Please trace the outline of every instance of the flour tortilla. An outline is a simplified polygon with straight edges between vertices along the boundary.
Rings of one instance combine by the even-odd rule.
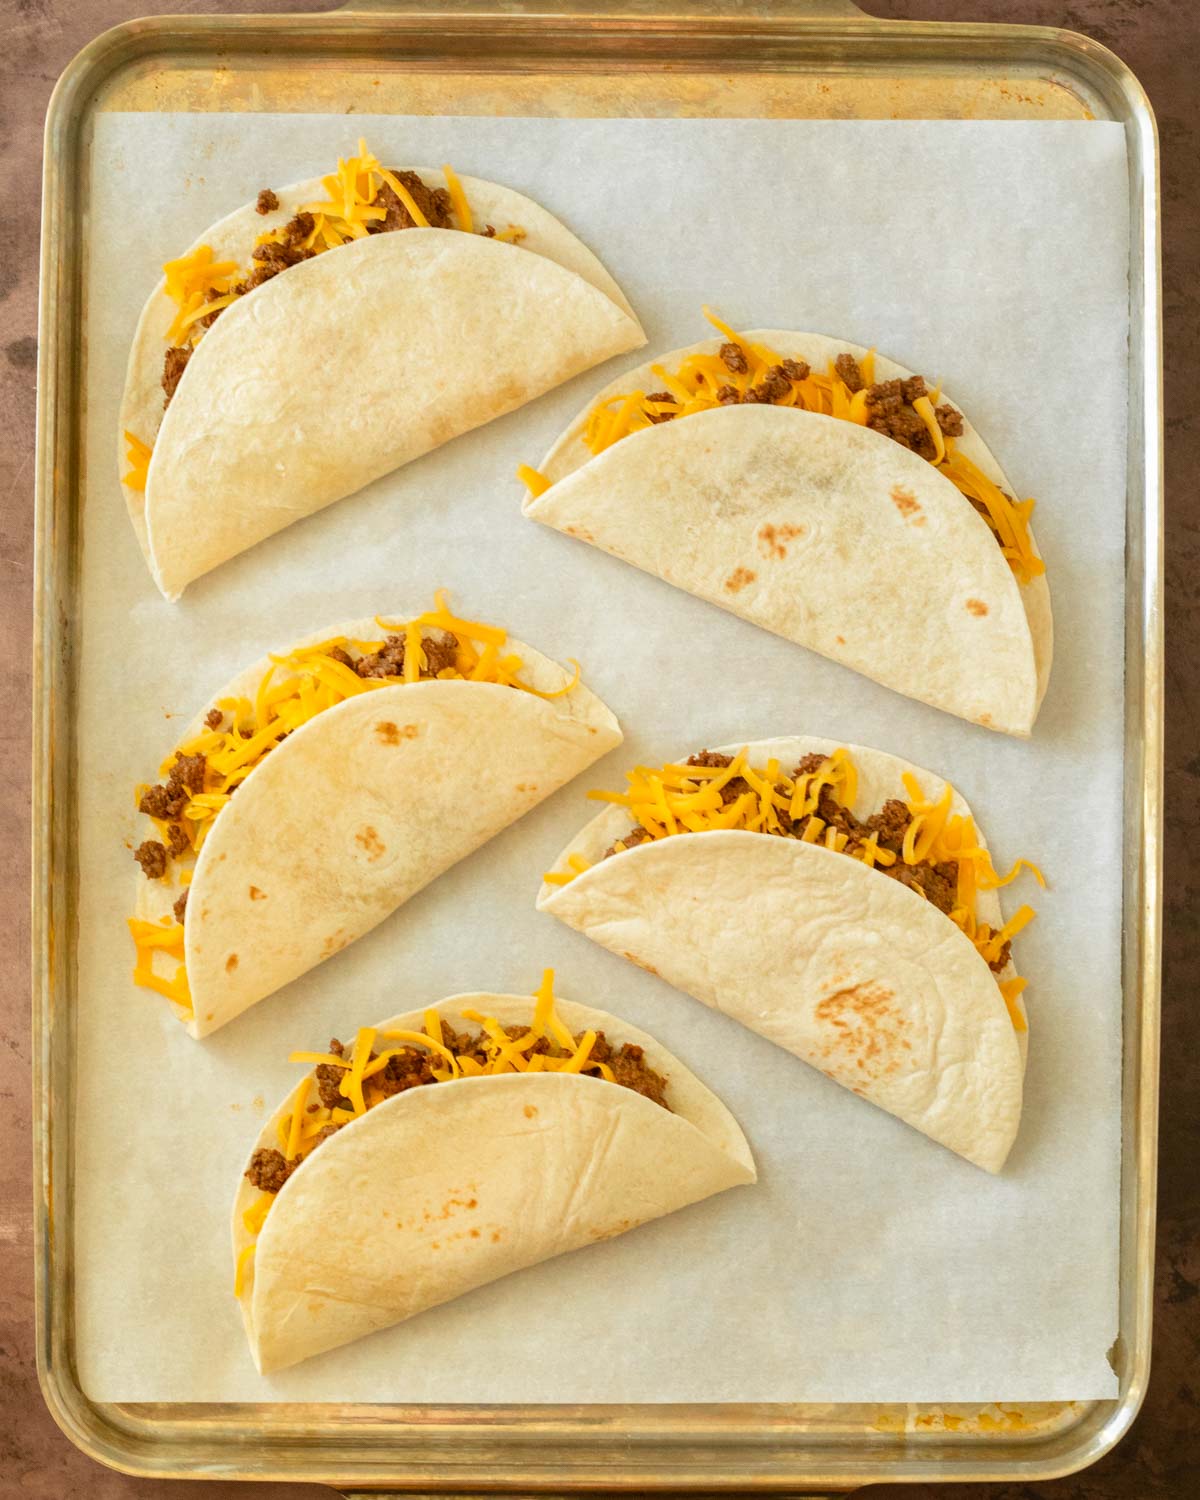
[[[553,701],[491,683],[433,680],[384,687],[358,695],[315,716],[270,752],[220,813],[197,858],[186,911],[185,959],[193,1006],[188,1032],[202,1038],[362,936],[444,871],[475,850],[622,741],[619,724],[604,703],[582,684]],[[511,637],[507,647],[522,659],[521,679],[546,692],[564,685],[570,673]],[[174,881],[139,878],[138,916],[154,921],[168,915],[180,889]],[[318,633],[300,645],[332,638],[378,639],[382,632],[370,618]],[[211,698],[252,696],[271,659],[264,658]],[[185,743],[203,728],[203,709],[179,741]]]
[[[661,388],[648,363],[616,379],[580,413],[541,464],[552,488],[524,502],[525,515],[595,545],[661,578],[917,700],[1017,737],[1029,736],[1048,683],[1054,632],[1045,575],[1020,586],[987,525],[952,483],[919,456],[877,432],[835,418],[766,405],[736,405],[677,419],[635,433],[594,457],[582,438],[587,416],[597,403],[627,390]],[[843,350],[861,358],[867,351],[842,339],[776,330],[756,330],[743,335],[821,370]],[[966,418],[958,448],[1003,490],[1017,493]],[[722,341],[715,339],[663,355],[656,362],[671,370],[696,352],[716,353]],[[876,379],[907,378],[912,372],[876,354]]]
[[[155,447],[144,493],[122,486],[134,528],[158,587],[173,600],[198,576],[302,517],[317,511],[435,447],[530,400],[580,372],[646,342],[640,326],[620,289],[591,252],[551,214],[521,194],[492,182],[461,178],[477,224],[519,225],[527,231],[519,246],[455,230],[416,229],[370,236],[288,269],[227,309],[202,338],[164,415],[161,381],[167,331],[177,311],[161,280],[142,311],[132,347],[120,415],[120,473],[126,473],[124,431]],[[304,204],[327,196],[318,178],[278,191],[279,209],[263,217],[249,204],[209,228],[194,242],[247,268],[256,236],[285,224]],[[430,187],[445,186],[444,173],[421,167],[418,173]]]
[[[627,813],[613,806],[589,823],[554,864],[561,871],[576,854],[593,865],[565,886],[542,884],[538,907],[788,1050],[843,1085],[989,1172],[1000,1171],[1019,1129],[1027,1032],[1015,1031],[996,980],[1013,976],[1011,964],[997,977],[958,927],[923,897],[841,853],[777,836],[722,830],[666,838],[602,859],[604,851],[631,828]],[[848,746],[860,777],[853,812],[864,819],[890,797],[905,798],[902,773],[912,772],[931,801],[942,795],[943,780],[884,752]],[[840,742],[804,737],[751,743],[750,764],[761,767],[773,756],[787,772],[809,753],[830,754]],[[980,892],[977,916],[996,928],[1004,921],[996,892]],[[956,794],[951,812],[969,815],[967,804]]]
[[[511,1074],[446,1082],[407,1091],[372,1108],[319,1147],[284,1184],[260,1234],[240,1304],[253,1357],[261,1373],[270,1373],[394,1324],[522,1268],[607,1238],[757,1177],[750,1149],[734,1118],[716,1096],[653,1038],[602,1011],[558,1000],[555,1011],[573,1033],[601,1029],[615,1046],[628,1041],[643,1047],[650,1067],[667,1077],[670,1112],[631,1090],[587,1075]],[[461,1014],[471,1008],[509,1025],[529,1023],[533,1002],[529,997],[474,993],[446,999],[435,1008],[455,1031],[478,1029]],[[233,1209],[234,1260],[251,1239],[242,1219],[259,1194],[243,1177]],[[260,1135],[257,1147],[278,1147],[277,1122],[291,1111],[295,1090]],[[377,1030],[424,1029],[423,1010],[381,1022]]]

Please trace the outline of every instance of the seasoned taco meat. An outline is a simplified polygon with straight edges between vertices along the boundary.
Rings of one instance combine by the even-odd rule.
[[[164,358],[164,367],[161,384],[165,393],[164,410],[168,406],[175,393],[193,351],[191,346],[172,346],[167,349]]]
[[[389,635],[380,650],[361,658],[353,666],[358,675],[364,678],[380,678],[403,675],[406,646],[404,636]],[[423,635],[421,645],[424,661],[420,673],[422,679],[435,678],[439,672],[455,665],[458,645],[456,636],[448,635],[443,638]]]
[[[854,394],[863,388],[863,381],[860,367],[857,360],[848,351],[838,355],[834,362],[836,372],[850,391]]]
[[[749,367],[745,352],[737,342],[725,342],[720,347],[719,356],[727,369],[736,374],[746,374]]]
[[[141,843],[134,851],[134,857],[142,868],[144,874],[150,879],[161,879],[166,875],[168,857],[166,848],[162,843],[155,840],[148,840]]]
[[[256,212],[261,215],[266,215],[278,209],[280,204],[277,196],[272,189],[262,189],[258,194],[256,202]]]
[[[665,1096],[667,1080],[651,1068],[645,1061],[644,1050],[640,1045],[627,1043],[614,1050],[608,1042],[604,1032],[599,1031],[590,1056],[596,1061],[606,1063],[611,1069],[616,1083],[646,1097],[659,1106],[669,1109]]]
[[[299,1161],[289,1161],[277,1148],[256,1149],[244,1175],[252,1185],[261,1191],[273,1194],[279,1191],[299,1164]]]
[[[176,921],[182,924],[185,922],[185,916],[190,887],[185,889],[173,904],[172,908]]]
[[[443,188],[432,189],[426,185],[417,173],[410,171],[394,171],[393,174],[408,191],[417,207],[432,228],[454,228],[451,221],[452,201],[449,192]],[[416,227],[416,223],[399,197],[388,183],[384,182],[380,188],[375,202],[387,209],[386,218],[367,225],[368,233],[379,233]]]

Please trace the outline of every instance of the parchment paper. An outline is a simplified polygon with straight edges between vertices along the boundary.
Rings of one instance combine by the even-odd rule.
[[[1119,975],[1127,193],[1123,136],[1118,125],[154,116],[101,117],[91,177],[80,753],[79,1095],[77,1136],[77,1351],[84,1390],[95,1400],[391,1400],[413,1402],[1029,1401],[1113,1396],[1117,1382],[1104,1356],[1116,1332],[1121,987]],[[537,461],[580,404],[620,367],[615,362],[308,519],[196,583],[174,607],[156,595],[128,524],[112,460],[117,407],[134,320],[163,263],[209,222],[257,192],[330,168],[361,134],[392,164],[442,164],[509,183],[555,210],[604,259],[644,319],[653,352],[704,337],[703,301],[736,325],[813,328],[872,345],[937,379],[969,413],[1023,494],[1038,495],[1037,533],[1049,564],[1058,635],[1054,678],[1032,743],[1013,742],[912,703],[521,517],[515,463]],[[1039,860],[1053,884],[1018,948],[1033,1023],[1024,1122],[1004,1175],[991,1179],[727,1020],[533,911],[541,870],[591,811],[586,786],[619,785],[624,767],[716,743],[807,731],[880,746],[947,774],[973,804],[1003,867],[1018,854]],[[613,1011],[650,1030],[722,1095],[753,1143],[761,1182],[488,1288],[340,1353],[266,1381],[253,1372],[230,1287],[229,1204],[260,1122],[298,1076],[286,1055],[403,1009],[467,989],[530,990],[552,963],[563,995]],[[435,586],[553,656],[576,655],[628,733],[626,745],[354,946],[204,1043],[190,1041],[161,1000],[131,984],[132,787],[151,774],[188,715],[248,660],[343,617],[422,608]]]

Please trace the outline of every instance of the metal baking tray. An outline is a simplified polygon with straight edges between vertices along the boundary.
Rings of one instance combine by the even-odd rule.
[[[575,1492],[586,1490],[847,1491],[874,1481],[1026,1480],[1061,1475],[1094,1462],[1128,1431],[1145,1392],[1150,1360],[1158,1071],[1162,734],[1162,503],[1158,153],[1154,116],[1136,77],[1108,50],[1081,35],[1040,27],[871,21],[848,0],[533,1],[529,4],[360,0],[356,9],[321,15],[157,18],[129,22],[96,39],[65,69],[48,110],[43,200],[36,526],[33,953],[38,1365],[45,1401],[70,1440],[99,1461],[141,1475],[322,1481],[350,1492],[373,1490]],[[1132,197],[1126,567],[1126,814],[1123,879],[1124,1068],[1119,1333],[1109,1356],[1120,1381],[1116,1400],[1024,1407],[997,1423],[963,1408],[805,1405],[510,1407],[278,1404],[98,1405],[82,1392],[74,1362],[72,1210],[75,968],[75,725],[84,349],[82,272],[88,239],[87,158],[93,121],[104,111],[386,111],[571,116],[1116,120],[1125,126]]]

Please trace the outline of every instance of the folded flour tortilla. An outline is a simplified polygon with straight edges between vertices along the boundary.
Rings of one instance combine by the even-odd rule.
[[[1032,501],[1020,502],[992,453],[955,406],[934,393],[953,436],[944,436],[928,396],[929,458],[865,423],[888,424],[881,409],[868,405],[867,383],[912,382],[912,372],[859,346],[817,334],[757,330],[676,350],[621,376],[600,392],[558,440],[538,470],[526,470],[525,515],[587,542],[905,695],[988,727],[1024,737],[1030,733],[1050,677],[1053,630],[1044,566],[1027,524]],[[863,390],[854,394],[834,368],[840,354],[862,368]],[[924,443],[924,426],[897,391],[895,400]],[[721,348],[738,350],[731,360],[749,367],[740,375],[722,364]],[[776,358],[808,373],[800,380],[777,374]]]
[[[1034,913],[1024,906],[1005,925],[997,892],[1026,862],[1001,879],[965,802],[942,779],[883,752],[808,737],[765,741],[724,750],[738,762],[731,771],[664,768],[663,776],[633,773],[634,795],[597,816],[563,852],[541,888],[538,907],[783,1047],[845,1087],[990,1172],[1001,1169],[1019,1128],[1028,1022],[1008,944]],[[768,801],[753,787],[705,812],[693,793],[679,793],[680,772],[690,772],[699,788],[747,768],[763,791],[785,781],[777,812],[797,811],[787,833],[754,831]],[[803,814],[817,800],[820,779],[854,816],[852,821]],[[815,780],[790,777],[806,758],[823,764]],[[666,833],[659,817],[676,819],[678,832]],[[707,831],[686,831],[683,818],[704,824]]]
[[[389,676],[361,679],[330,652],[366,653],[388,633],[373,619],[356,621],[303,642],[283,658],[264,658],[231,682],[194,721],[160,769],[168,784],[139,790],[156,835],[136,851],[146,873],[131,926],[138,951],[134,979],[170,998],[193,1037],[204,1037],[366,933],[431,881],[510,824],[622,740],[620,728],[609,708],[566,670],[494,627],[456,619],[441,604],[392,639],[415,629],[439,675],[406,682],[401,665]],[[491,679],[468,681],[468,670]]]
[[[319,1106],[318,1077],[305,1077],[261,1134],[234,1204],[233,1239],[237,1291],[253,1358],[262,1373],[276,1371],[399,1322],[522,1268],[613,1236],[756,1177],[749,1146],[735,1120],[716,1096],[655,1040],[610,1014],[553,998],[550,972],[537,998],[490,994],[460,995],[362,1031],[345,1056],[344,1108]],[[525,1055],[498,1028],[509,1027],[517,1038],[546,1025],[552,1037],[567,1032],[558,1060]],[[500,1038],[463,1065],[449,1062],[455,1033],[479,1033],[482,1022]],[[409,1086],[421,1057],[427,1058],[422,1086]],[[605,1043],[612,1067],[587,1059]],[[652,1097],[634,1091],[648,1068]],[[341,1057],[317,1062],[328,1080]],[[525,1071],[532,1060],[560,1070]],[[631,1076],[634,1088],[612,1080]]]
[[[256,543],[441,444],[527,402],[591,366],[645,343],[642,329],[622,293],[594,255],[556,217],[512,189],[473,177],[452,178],[467,205],[473,232],[463,232],[461,210],[455,209],[454,228],[408,228],[400,232],[368,232],[369,196],[381,186],[379,163],[362,148],[333,178],[309,180],[277,191],[277,207],[264,215],[248,204],[209,228],[168,271],[180,297],[172,299],[165,276],[145,304],[134,338],[120,414],[122,472],[129,515],[156,584],[172,600],[195,578]],[[352,203],[338,225],[359,234],[282,272],[228,304],[228,288],[251,267],[257,237],[281,232],[298,211],[333,194],[340,206],[344,189]],[[164,355],[174,342],[194,339],[195,346],[164,414]],[[192,299],[209,287],[227,295],[208,331],[197,321],[180,330]],[[446,189],[448,173],[421,167],[419,176],[430,189]],[[518,237],[516,243],[485,236],[487,225]]]

